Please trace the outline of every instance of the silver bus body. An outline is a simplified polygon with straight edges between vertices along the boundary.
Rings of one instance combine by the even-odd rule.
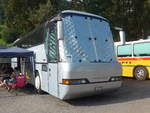
[[[44,37],[44,42],[36,46],[31,47],[28,49],[34,51],[35,55],[35,70],[38,74],[38,80],[36,75],[34,76],[36,89],[40,89],[56,97],[64,100],[66,99],[70,99],[92,95],[98,94],[105,91],[109,91],[113,89],[119,88],[121,86],[121,82],[120,78],[121,74],[121,65],[117,61],[113,45],[113,41],[111,32],[108,21],[104,18],[93,14],[76,11],[67,10],[62,12],[50,20],[45,23],[43,28],[44,32],[42,36]]]

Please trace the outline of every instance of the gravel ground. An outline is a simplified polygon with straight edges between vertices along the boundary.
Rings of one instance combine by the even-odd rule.
[[[150,80],[143,81],[139,81],[131,79],[125,79],[124,78],[122,87],[118,90],[116,91],[103,94],[96,96],[89,97],[83,98],[67,101],[62,101],[54,97],[47,94],[43,94],[39,95],[35,93],[33,88],[28,86],[28,87],[21,89],[17,90],[18,94],[17,96],[13,93],[7,92],[7,90],[3,88],[0,88],[0,113],[149,113],[150,111],[149,107],[150,105]]]

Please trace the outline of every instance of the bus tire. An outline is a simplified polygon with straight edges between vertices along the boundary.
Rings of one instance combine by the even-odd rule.
[[[134,69],[134,77],[138,80],[146,80],[148,76],[148,72],[146,68],[141,66],[137,67]]]
[[[41,90],[41,81],[40,77],[39,72],[36,72],[35,83],[36,92],[39,93],[43,92]]]

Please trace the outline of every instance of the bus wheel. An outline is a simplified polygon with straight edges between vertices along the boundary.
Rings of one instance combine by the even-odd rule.
[[[148,75],[148,73],[146,69],[147,68],[141,67],[136,67],[134,71],[134,75],[137,80],[146,80]]]
[[[41,93],[41,80],[38,72],[36,73],[35,82],[35,87],[37,91],[37,93]]]

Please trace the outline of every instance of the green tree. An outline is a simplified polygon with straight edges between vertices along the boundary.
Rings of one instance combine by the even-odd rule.
[[[46,20],[54,15],[59,12],[65,9],[70,9],[84,11],[96,14],[107,18],[113,26],[116,26],[121,27],[125,30],[127,38],[127,40],[134,40],[148,36],[150,33],[149,27],[150,25],[150,14],[149,16],[150,8],[150,0],[73,0],[70,2],[65,1],[67,0],[0,0],[0,3],[4,3],[4,5],[0,5],[0,12],[6,12],[5,13],[5,19],[4,23],[7,28],[3,30],[6,31],[2,33],[1,37],[5,38],[7,42],[10,42],[14,40],[20,36],[20,35],[24,35],[33,29],[40,24],[46,21]],[[2,10],[1,6],[5,6],[3,11]]]
[[[148,15],[148,12],[150,12],[148,4],[147,6],[146,3],[147,5],[148,0],[136,1],[138,0],[125,0],[121,1],[118,2],[120,2],[120,6],[121,12],[118,18],[117,17],[115,22],[114,20],[115,23],[117,20],[120,20],[122,24],[121,25],[124,29],[126,32],[127,40],[135,40],[143,38],[147,36],[148,35],[148,31],[146,30],[150,29],[148,27],[150,24],[149,19],[150,21],[150,18],[146,15]],[[146,5],[146,8],[145,6]]]
[[[0,24],[3,24],[4,22],[4,5],[3,0],[0,0]]]
[[[33,10],[30,12],[29,19],[32,23],[34,26],[34,27],[42,23],[52,16],[53,15],[55,14],[56,10],[54,7],[55,6],[52,6],[51,0],[49,0],[45,3],[47,4],[41,4],[39,5],[39,9],[35,10]]]
[[[2,36],[2,38],[6,40],[9,43],[13,41],[19,37],[21,35],[23,35],[27,33],[32,30],[35,26],[36,25],[32,24],[33,22],[29,19],[30,15],[30,11],[33,10],[37,10],[39,8],[39,4],[45,3],[47,1],[45,0],[6,0],[5,2],[4,0],[5,9],[4,7],[5,11],[5,24],[7,27],[8,28],[3,31],[5,31]]]
[[[72,0],[68,8],[72,10],[74,10],[85,11],[85,1],[77,0]]]

